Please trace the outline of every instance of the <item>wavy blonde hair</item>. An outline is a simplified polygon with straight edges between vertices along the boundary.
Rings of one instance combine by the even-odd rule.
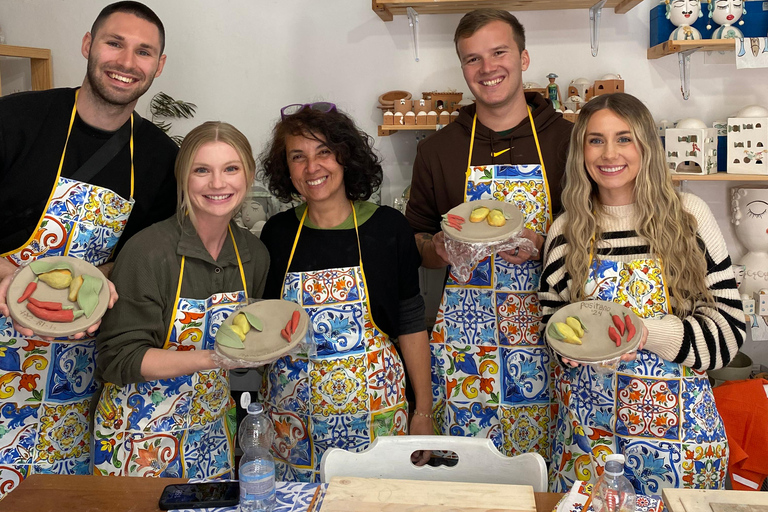
[[[665,278],[670,294],[674,298],[673,313],[681,318],[689,315],[697,301],[714,304],[714,298],[705,285],[707,270],[706,258],[697,238],[697,219],[684,209],[678,192],[674,189],[670,175],[666,168],[665,155],[653,118],[643,103],[630,94],[617,93],[597,96],[583,107],[572,132],[566,170],[566,185],[561,199],[569,219],[563,230],[569,247],[565,260],[566,269],[573,281],[571,300],[575,302],[586,298],[583,284],[588,276],[592,243],[602,239],[601,223],[602,211],[597,185],[587,173],[584,158],[585,135],[590,118],[598,111],[608,109],[629,125],[633,140],[642,158],[634,189],[635,212],[637,216],[635,230],[650,246],[649,252],[662,260]]]

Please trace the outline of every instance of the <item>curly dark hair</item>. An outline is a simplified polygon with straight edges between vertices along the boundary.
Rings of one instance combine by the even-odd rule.
[[[359,129],[348,115],[337,110],[322,112],[306,107],[300,111],[278,122],[274,127],[272,140],[269,145],[261,154],[259,159],[260,165],[259,178],[265,182],[270,192],[282,202],[289,202],[299,195],[291,180],[286,154],[286,136],[303,136],[322,142],[334,153],[336,160],[344,169],[344,182],[346,197],[350,200],[367,200],[382,183],[383,175],[380,157],[373,151],[373,138]]]

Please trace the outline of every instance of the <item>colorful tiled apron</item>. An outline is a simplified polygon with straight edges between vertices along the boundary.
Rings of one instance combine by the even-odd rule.
[[[11,491],[27,476],[34,473],[91,474],[91,464],[89,420],[91,398],[96,388],[93,376],[95,339],[44,341],[37,337],[25,337],[15,331],[11,318],[0,316],[0,429],[0,498]],[[0,256],[18,267],[44,257],[67,255],[87,261],[97,266],[106,262],[123,231],[133,207],[133,128],[130,141],[131,167],[131,199],[125,199],[110,190],[82,182],[61,177],[67,142],[62,153],[55,185],[51,191],[46,208],[33,234],[22,247]],[[72,111],[67,136],[68,142],[76,112],[77,96]]]
[[[600,375],[587,365],[567,369],[557,366],[555,372],[557,399],[560,405],[553,448],[553,461],[550,467],[550,487],[553,492],[567,492],[576,480],[595,481],[603,470],[606,454],[623,453],[626,458],[625,472],[639,494],[658,494],[666,487],[723,489],[727,466],[728,448],[723,424],[715,405],[714,397],[705,372],[665,360],[649,350],[640,350],[635,361],[620,363],[617,372]],[[669,313],[669,302],[661,262],[653,259],[643,259],[625,263],[601,260],[590,268],[590,275],[585,290],[589,299],[612,301],[630,308],[642,318],[660,318]]]
[[[539,336],[540,313],[537,292],[542,262],[528,261],[520,265],[511,265],[495,254],[479,262],[473,270],[468,283],[460,284],[451,273],[447,281],[431,339],[432,359],[432,384],[436,431],[447,435],[488,437],[492,439],[499,450],[508,455],[537,451],[548,460],[550,452],[552,405],[552,360],[543,338]],[[465,200],[492,199],[514,203],[524,214],[525,226],[544,237],[552,220],[547,180],[533,118],[529,109],[528,113],[541,163],[525,165],[468,166]],[[475,131],[475,117],[470,144],[470,163]]]
[[[234,402],[231,397],[227,370],[213,369],[173,378],[131,384],[121,387],[108,383],[104,385],[95,414],[94,436],[95,440],[94,457],[95,473],[105,475],[195,478],[234,478],[234,435],[236,428]],[[215,294],[207,299],[180,298],[185,260],[182,256],[175,302],[176,309],[168,330],[163,350],[213,350],[217,328],[238,307],[247,303],[247,283],[231,227],[229,232],[234,246],[243,286],[242,291]]]
[[[358,267],[337,268],[307,272],[288,272],[307,213],[306,209],[295,238],[284,281],[282,298],[301,304],[310,317],[316,354],[283,357],[269,366],[264,376],[264,399],[275,427],[276,437],[273,445],[278,480],[319,482],[319,466],[322,455],[329,447],[339,447],[354,452],[364,450],[377,436],[407,434],[407,405],[405,394],[404,367],[389,337],[379,329],[372,318],[361,256]],[[354,225],[357,234],[357,220],[353,205]]]

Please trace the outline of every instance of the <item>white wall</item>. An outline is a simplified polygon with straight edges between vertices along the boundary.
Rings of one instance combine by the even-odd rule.
[[[289,103],[329,100],[351,114],[363,129],[374,136],[381,117],[376,105],[379,94],[394,89],[406,89],[418,97],[422,91],[452,88],[467,93],[451,38],[461,15],[420,15],[420,62],[414,62],[408,19],[402,15],[385,24],[372,10],[368,0],[144,0],[164,21],[167,34],[167,66],[137,109],[144,114],[149,97],[160,90],[200,106],[195,120],[176,123],[176,131],[182,134],[206,119],[220,119],[234,124],[249,137],[257,153],[267,139],[281,107]],[[735,70],[733,52],[722,56],[699,53],[692,55],[690,100],[681,97],[677,57],[673,55],[655,60],[646,60],[649,37],[649,11],[657,2],[646,0],[626,14],[618,15],[604,8],[600,30],[600,51],[596,58],[591,57],[588,12],[584,10],[515,12],[526,28],[531,65],[523,80],[546,84],[546,74],[556,72],[563,93],[571,79],[585,77],[591,81],[607,73],[618,73],[624,78],[626,91],[643,99],[657,119],[697,117],[708,123],[728,116],[748,104],[768,105],[768,69]],[[81,38],[107,0],[0,0],[0,23],[8,44],[52,48],[55,86],[79,86],[85,73],[85,61],[79,52]],[[403,132],[377,139],[376,145],[384,159],[385,179],[382,200],[387,204],[408,185],[418,136]],[[727,191],[732,183],[692,184],[687,189],[710,201],[736,261],[743,251],[730,230]],[[768,342],[765,351],[764,364],[768,364]]]

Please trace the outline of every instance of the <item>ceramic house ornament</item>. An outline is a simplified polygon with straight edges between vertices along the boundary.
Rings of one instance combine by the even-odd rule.
[[[665,0],[666,8],[666,16],[672,24],[678,27],[669,35],[669,40],[695,40],[702,39],[701,33],[697,29],[692,26],[696,19],[703,16],[699,0]]]
[[[667,128],[665,135],[665,149],[667,166],[672,174],[708,174],[717,172],[717,132],[715,128],[707,127],[705,123],[698,119],[688,118],[680,120],[674,128]]]
[[[746,13],[746,9],[744,5],[744,0],[712,0],[709,4],[709,17],[715,24],[720,25],[712,34],[712,39],[738,39],[743,38],[742,32],[737,28],[732,25],[736,24],[743,25],[744,21],[740,18]],[[706,28],[711,29],[711,24],[708,24]]]
[[[581,98],[586,98],[588,90],[591,84],[586,78],[576,78],[570,82],[568,90],[568,97],[577,96]]]
[[[741,294],[753,298],[755,294],[768,287],[768,214],[768,187],[756,187],[741,187],[732,189],[732,221],[737,238],[748,251],[741,259],[740,264],[745,265],[744,277],[739,289]]]
[[[768,175],[768,109],[755,105],[742,108],[734,117],[728,117],[727,150],[727,172],[738,174],[751,174]]]

